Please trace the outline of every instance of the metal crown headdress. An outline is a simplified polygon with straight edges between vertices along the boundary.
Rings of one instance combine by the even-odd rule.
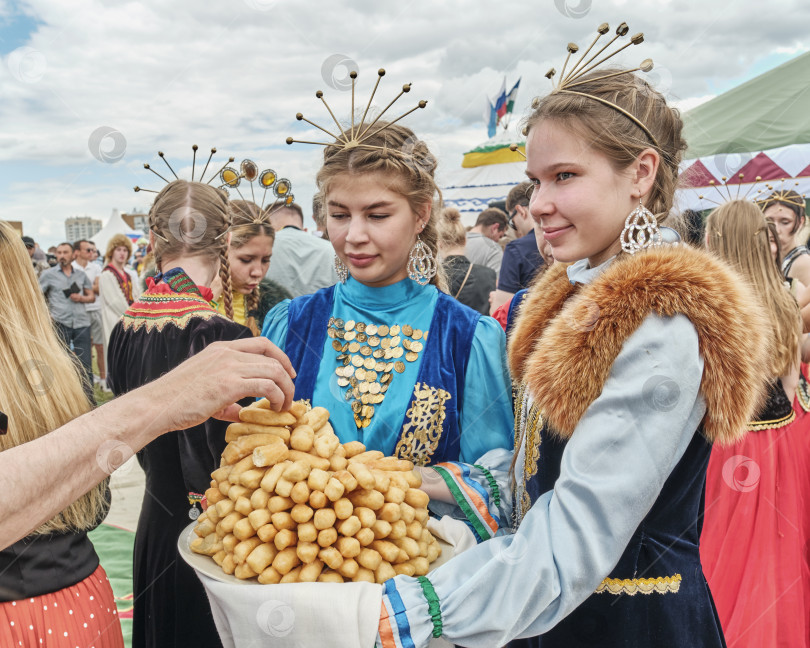
[[[356,71],[351,71],[349,75],[352,83],[351,114],[351,126],[345,130],[338,121],[323,96],[323,92],[319,89],[315,94],[316,98],[321,99],[340,132],[339,136],[304,117],[303,113],[297,113],[296,120],[304,121],[317,128],[335,139],[332,143],[296,140],[291,137],[286,138],[287,144],[298,143],[313,144],[327,147],[335,146],[341,149],[362,148],[383,150],[383,147],[364,144],[365,141],[372,137],[416,110],[427,105],[427,100],[420,100],[416,106],[385,125],[372,131],[373,127],[388,109],[404,94],[411,91],[411,83],[403,85],[400,92],[382,111],[376,118],[366,126],[365,121],[381,79],[385,74],[385,70],[381,68],[378,71],[378,77],[360,122],[355,125],[355,82],[358,75]]]
[[[754,184],[741,196],[741,188],[744,183],[744,173],[738,175],[739,182],[735,183],[738,187],[732,196],[732,190],[729,186],[729,182],[726,176],[721,177],[722,184],[717,185],[714,180],[710,180],[708,184],[716,190],[719,195],[721,200],[717,201],[701,194],[697,196],[699,199],[708,201],[718,206],[734,200],[747,200],[749,195],[756,187],[756,183],[760,183],[762,179],[760,176],[756,176]],[[766,189],[761,189],[754,194],[752,198],[757,203],[757,196],[764,192]]]
[[[217,148],[212,148],[208,159],[198,182],[204,182],[204,177],[213,155],[217,152]],[[196,144],[192,146],[193,153],[192,172],[191,182],[195,181],[196,154],[199,147]],[[180,179],[170,164],[166,159],[163,151],[158,151],[158,155],[164,162],[176,179]],[[162,179],[167,184],[173,182],[166,178],[152,168],[148,163],[144,163],[143,167]],[[213,175],[205,184],[210,184],[219,173],[227,167],[227,165],[234,161],[235,157],[230,157],[221,170]],[[138,192],[143,191],[153,193],[159,193],[158,191],[135,186],[133,191]]]
[[[805,207],[805,202],[806,196],[803,194],[799,195],[797,191],[789,189],[785,189],[784,185],[787,179],[781,178],[781,185],[779,190],[774,190],[773,185],[766,185],[767,189],[772,192],[768,197],[758,201],[763,211],[773,204],[781,202],[789,204],[801,209]],[[800,182],[796,181],[793,186],[798,187]]]
[[[589,82],[620,76],[638,71],[649,72],[653,67],[653,62],[650,58],[642,61],[637,68],[610,72],[600,76],[583,79],[582,77],[590,72],[631,45],[638,45],[644,41],[643,32],[631,36],[630,41],[622,45],[612,52],[602,55],[617,39],[626,35],[629,31],[628,25],[623,22],[617,28],[613,37],[589,58],[585,59],[603,35],[607,34],[610,29],[608,23],[602,23],[597,29],[597,36],[572,67],[566,75],[566,69],[572,54],[576,54],[579,50],[579,45],[570,42],[567,47],[568,54],[563,65],[557,85],[553,88],[552,93],[562,93],[578,95],[589,98],[608,106],[623,114],[641,128],[653,144],[660,149],[657,140],[643,122],[631,113],[605,98],[572,89]],[[557,71],[552,67],[545,76],[553,82]]]
[[[255,185],[258,183],[259,188],[263,191],[259,205],[261,217],[255,220],[256,223],[263,223],[273,210],[288,206],[294,202],[294,196],[291,192],[292,188],[290,180],[286,178],[279,178],[275,170],[267,169],[259,172],[259,168],[253,160],[246,159],[241,162],[238,170],[230,166],[224,167],[218,174],[222,183],[219,188],[227,190],[234,188],[242,200],[246,200],[238,188],[243,178],[250,184],[251,202],[256,203]],[[276,200],[265,210],[265,201],[268,193],[271,189]]]

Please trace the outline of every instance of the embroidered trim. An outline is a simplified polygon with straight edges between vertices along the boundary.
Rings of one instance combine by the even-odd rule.
[[[810,386],[803,373],[800,372],[799,379],[799,383],[797,391],[797,397],[800,407],[806,412],[810,412]]]
[[[420,466],[429,465],[431,457],[437,449],[443,430],[443,423],[446,417],[445,402],[452,397],[447,391],[417,382],[414,388],[413,398],[407,413],[407,421],[404,425],[394,453],[397,457],[410,460]]]
[[[516,452],[520,449],[517,443],[522,443],[524,447],[524,461],[520,483],[516,485],[516,500],[513,512],[513,527],[517,529],[522,519],[531,507],[532,503],[526,487],[531,478],[537,473],[542,439],[540,432],[545,424],[545,420],[536,404],[530,400],[526,384],[521,384],[517,392],[515,425],[516,431]],[[526,431],[521,442],[519,434],[520,429]]]
[[[621,579],[605,578],[594,593],[600,594],[605,592],[615,595],[626,594],[633,596],[638,593],[648,595],[654,592],[661,594],[672,593],[678,593],[682,579],[681,575],[676,573],[672,576],[653,578],[627,579]]]
[[[748,423],[747,428],[750,431],[759,431],[771,429],[777,429],[788,425],[794,421],[796,417],[795,411],[791,409],[790,413],[783,417],[775,420],[763,421],[753,421]]]
[[[494,536],[500,525],[500,520],[493,517],[489,510],[487,500],[475,489],[484,490],[480,485],[468,479],[470,469],[466,465],[453,462],[443,462],[432,467],[444,481],[456,503],[464,514],[477,542],[481,542]]]
[[[155,329],[161,332],[168,323],[174,325],[181,329],[185,328],[193,318],[201,318],[206,320],[216,317],[222,317],[203,297],[192,293],[151,293],[147,290],[125,313],[122,320],[124,329],[136,331],[143,326],[148,331]]]
[[[501,501],[499,488],[495,479],[492,475],[490,471],[483,466],[475,463],[473,466],[481,471],[484,475],[491,489],[493,502],[496,507],[500,508]]]

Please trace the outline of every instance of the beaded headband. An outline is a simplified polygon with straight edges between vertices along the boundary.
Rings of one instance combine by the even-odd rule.
[[[629,41],[614,51],[599,58],[616,40],[627,35],[629,28],[623,21],[615,31],[615,35],[593,55],[586,59],[601,37],[609,31],[609,25],[603,22],[597,29],[597,36],[566,74],[566,69],[572,54],[579,52],[579,45],[570,42],[567,47],[568,54],[563,65],[557,85],[552,89],[551,94],[560,93],[576,95],[588,98],[610,107],[624,115],[638,126],[655,146],[660,149],[658,142],[646,125],[633,114],[607,99],[574,89],[583,84],[633,73],[637,71],[649,72],[653,67],[653,60],[646,59],[633,69],[613,71],[599,76],[585,79],[581,78],[631,45],[641,44],[644,40],[643,32],[633,35]],[[545,75],[553,84],[556,70],[552,67]],[[535,99],[533,103],[535,109],[539,104],[539,99]]]
[[[390,122],[373,131],[374,126],[388,109],[404,94],[411,91],[411,83],[403,85],[399,94],[366,126],[365,121],[381,79],[385,74],[385,69],[379,68],[378,77],[360,122],[355,125],[355,83],[358,75],[356,71],[350,71],[352,86],[350,127],[344,130],[324,98],[322,90],[318,90],[314,95],[321,100],[335,123],[340,132],[339,136],[332,132],[308,119],[301,113],[296,113],[296,120],[304,121],[324,132],[336,141],[330,143],[310,141],[296,140],[291,137],[286,138],[286,144],[300,143],[318,145],[326,147],[334,146],[342,150],[356,148],[361,148],[379,150],[388,150],[384,147],[364,144],[365,141],[381,132],[416,110],[426,108],[427,100],[420,100],[417,105]]]

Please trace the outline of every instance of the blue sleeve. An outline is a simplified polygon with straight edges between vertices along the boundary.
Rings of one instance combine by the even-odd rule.
[[[288,313],[291,300],[285,299],[272,308],[265,317],[261,334],[272,342],[284,352],[285,349],[288,327]]]
[[[519,248],[515,245],[516,240],[506,245],[502,259],[500,271],[498,275],[498,282],[497,289],[514,294],[523,287],[521,284],[521,254]]]
[[[461,462],[472,463],[494,448],[505,448],[511,450],[514,444],[514,422],[511,381],[507,364],[505,334],[499,323],[491,317],[482,316],[476,326],[465,377],[464,395],[460,410],[461,436],[459,458]]]
[[[625,343],[598,398],[585,411],[564,451],[556,485],[533,504],[515,533],[497,537],[470,548],[428,574],[439,600],[445,640],[474,648],[504,645],[514,638],[537,636],[548,631],[592,594],[620,558],[635,530],[658,498],[665,481],[683,455],[705,413],[705,403],[699,391],[703,370],[696,330],[684,315],[667,318],[650,315]],[[418,648],[427,647],[433,628],[427,602],[417,579],[399,576],[386,583],[381,620],[395,627],[404,646],[406,639]],[[648,389],[650,381],[665,375],[679,387],[677,402],[666,408],[650,408]],[[638,465],[645,465],[643,480],[639,476]]]

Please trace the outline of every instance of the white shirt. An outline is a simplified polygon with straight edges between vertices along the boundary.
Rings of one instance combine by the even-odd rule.
[[[74,260],[71,265],[74,269],[83,271],[87,276],[92,285],[101,273],[102,269],[97,263],[88,262],[86,266],[83,266]],[[97,311],[101,310],[100,296],[95,294],[95,302],[85,304],[85,307],[88,312]]]
[[[313,293],[320,289],[337,283],[337,276],[334,267],[334,249],[329,242],[293,227],[286,227],[276,233],[270,265],[266,277],[280,284],[295,297]]]

